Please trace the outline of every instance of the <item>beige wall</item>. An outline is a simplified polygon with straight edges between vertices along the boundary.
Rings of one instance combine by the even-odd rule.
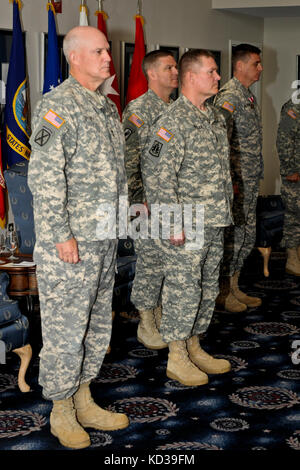
[[[292,82],[297,79],[296,55],[300,53],[300,18],[269,18],[265,20],[264,35],[264,63],[262,103],[264,135],[264,157],[267,170],[264,183],[262,189],[265,194],[280,193],[280,183],[279,162],[276,150],[276,138],[281,106],[290,98],[293,91],[291,87]]]
[[[230,39],[252,42],[262,42],[263,36],[263,20],[243,15],[215,11],[211,9],[211,0],[143,0],[142,5],[142,13],[145,19],[145,40],[150,49],[156,44],[177,46],[182,48],[199,47],[208,48],[222,51],[222,64],[221,73],[223,82],[227,80],[229,71],[228,58],[228,45]],[[40,32],[47,32],[47,25],[46,0],[23,0],[22,19],[24,29],[27,33],[27,50],[31,103],[33,107],[40,96],[40,80],[39,76],[40,66]],[[120,41],[134,42],[135,29],[134,16],[136,14],[137,0],[103,0],[103,7],[110,17],[107,23],[109,38],[113,44],[112,50],[116,71],[120,74]],[[58,34],[65,34],[69,29],[78,24],[80,0],[63,0],[63,13],[57,15]],[[12,29],[12,5],[6,0],[0,0],[0,29]],[[86,0],[89,11],[89,24],[95,26],[97,19],[94,14],[99,3],[94,0]]]

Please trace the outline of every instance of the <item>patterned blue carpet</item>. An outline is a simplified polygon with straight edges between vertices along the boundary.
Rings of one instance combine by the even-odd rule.
[[[283,251],[273,252],[270,264],[270,278],[264,278],[262,272],[262,261],[256,252],[250,257],[241,277],[241,287],[250,294],[256,294],[264,300],[262,306],[239,314],[216,310],[208,333],[201,344],[206,350],[218,357],[228,359],[232,364],[232,372],[222,375],[211,375],[208,385],[197,387],[186,387],[166,377],[167,350],[155,351],[146,350],[136,339],[138,317],[133,308],[124,313],[118,312],[113,323],[112,350],[106,358],[98,378],[92,383],[92,393],[97,403],[110,410],[128,413],[131,423],[128,429],[112,432],[89,431],[93,445],[83,452],[103,452],[103,459],[137,454],[166,455],[183,455],[182,459],[202,455],[204,450],[239,452],[273,451],[292,452],[300,448],[300,279],[284,272],[285,258]],[[28,380],[32,388],[31,393],[23,394],[16,388],[17,360],[14,356],[9,356],[7,364],[0,366],[0,451],[60,451],[73,452],[62,447],[49,431],[49,416],[51,404],[43,400],[37,380],[38,368],[38,358],[34,359],[28,373]],[[176,463],[195,463],[181,460]]]

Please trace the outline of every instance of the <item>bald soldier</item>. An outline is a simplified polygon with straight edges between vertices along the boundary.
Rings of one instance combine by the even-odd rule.
[[[123,124],[126,140],[125,165],[128,181],[129,200],[131,204],[147,203],[144,191],[140,165],[141,153],[147,142],[151,127],[172,101],[170,95],[178,86],[178,73],[176,61],[170,51],[155,50],[146,54],[143,60],[143,70],[148,82],[148,91],[128,104],[123,113]],[[138,341],[150,349],[162,349],[168,346],[162,339],[158,329],[161,319],[161,301],[160,296],[164,276],[155,245],[151,239],[135,239],[135,250],[137,254],[137,260],[133,285],[131,300],[139,311],[140,320],[137,332]]]
[[[204,236],[204,244],[200,240],[190,240],[186,224],[180,232],[172,220],[169,237],[162,235],[155,240],[164,275],[164,283],[162,291],[162,316],[160,332],[169,349],[167,368],[167,376],[189,386],[202,385],[208,382],[208,374],[219,374],[227,372],[232,368],[229,361],[215,358],[202,349],[199,342],[199,335],[206,333],[211,321],[218,289],[219,268],[223,252],[223,231],[231,222],[232,187],[229,166],[229,152],[225,119],[217,109],[207,103],[207,99],[216,94],[220,78],[213,54],[205,50],[190,50],[182,56],[179,63],[179,73],[182,95],[173,103],[167,109],[152,127],[150,140],[142,154],[141,168],[147,201],[152,214],[154,206],[179,208],[185,219],[188,208],[193,208],[197,213],[197,207],[204,210],[204,228],[200,222],[199,230]]]
[[[124,136],[115,105],[98,91],[98,87],[109,77],[109,46],[105,37],[98,29],[90,27],[76,27],[66,35],[63,46],[65,55],[70,66],[70,77],[52,91],[44,95],[34,111],[31,142],[32,152],[29,167],[28,182],[33,195],[36,238],[34,257],[36,263],[40,302],[43,340],[40,361],[39,383],[43,388],[43,397],[54,402],[50,418],[50,431],[65,446],[78,449],[89,446],[91,442],[85,427],[101,430],[116,430],[129,425],[127,415],[108,412],[95,404],[91,396],[89,384],[98,374],[111,338],[111,309],[114,280],[117,241],[113,239],[97,240],[98,224],[97,209],[102,204],[110,204],[117,209],[119,197],[128,195],[124,163]]]

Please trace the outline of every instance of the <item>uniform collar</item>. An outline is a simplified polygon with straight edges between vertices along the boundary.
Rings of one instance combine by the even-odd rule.
[[[86,94],[87,98],[93,105],[97,104],[97,108],[106,106],[106,99],[104,95],[100,92],[99,88],[95,91],[94,92],[81,85],[71,74],[69,77],[70,83],[82,93]]]

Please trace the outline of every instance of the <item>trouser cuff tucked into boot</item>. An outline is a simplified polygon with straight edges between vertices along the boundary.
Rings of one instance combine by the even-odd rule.
[[[80,425],[77,420],[72,397],[64,400],[57,400],[53,401],[53,408],[50,417],[50,432],[56,437],[63,446],[75,449],[87,448],[91,443],[89,436],[86,432]]]
[[[91,395],[89,386],[90,382],[81,385],[78,390],[74,395],[74,403],[78,422],[84,427],[97,429],[98,430],[102,430],[111,431],[125,428],[129,425],[129,421],[126,415],[121,413],[114,413],[103,409],[95,403]]]
[[[217,359],[211,356],[202,349],[200,345],[198,337],[195,335],[187,340],[187,348],[191,361],[202,371],[208,374],[220,374],[228,372],[231,370],[231,366],[230,362],[224,359]]]

